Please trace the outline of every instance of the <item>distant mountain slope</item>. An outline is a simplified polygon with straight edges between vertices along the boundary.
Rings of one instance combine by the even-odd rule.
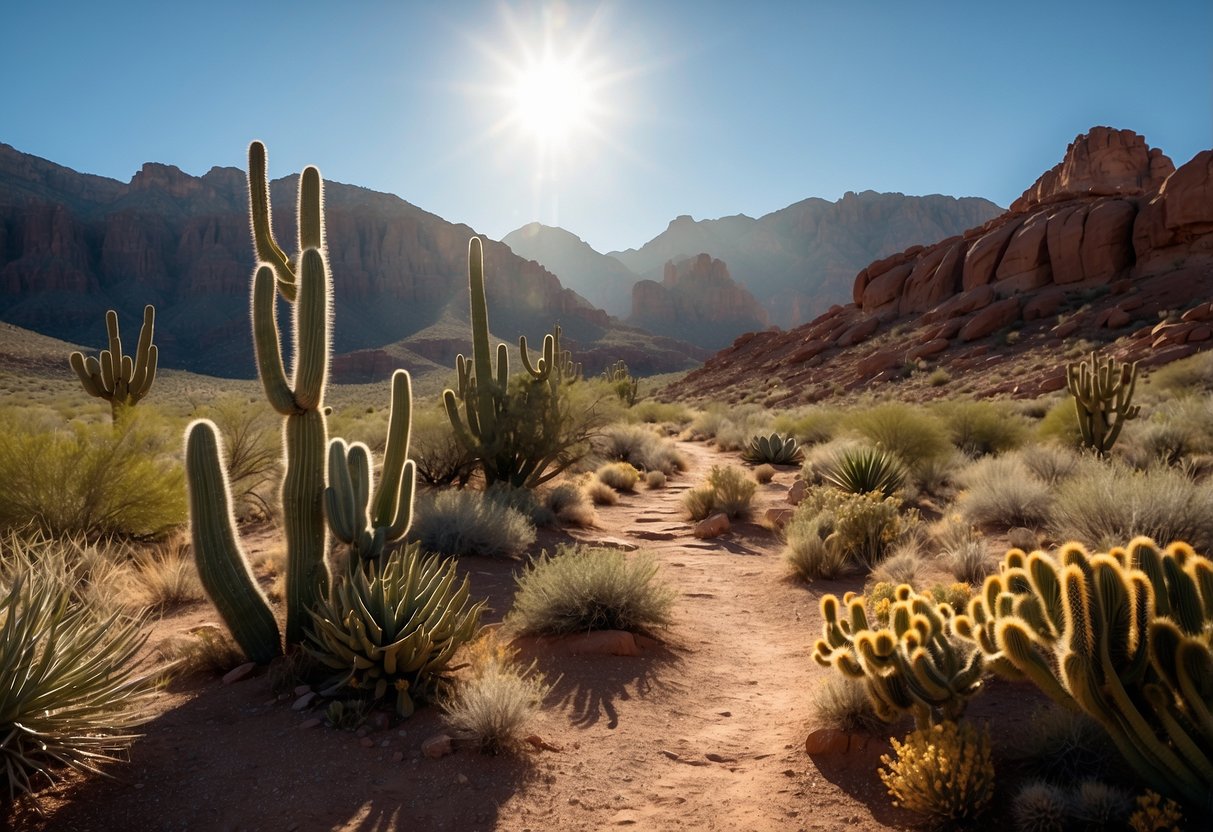
[[[502,240],[516,254],[526,259],[535,261],[558,277],[563,285],[584,297],[595,306],[616,317],[625,318],[631,311],[632,286],[640,277],[614,258],[598,252],[574,234],[564,229],[533,222],[507,234]]]
[[[706,254],[701,255],[665,264],[662,281],[641,280],[634,285],[632,293],[632,311],[628,321],[651,332],[661,332],[706,348],[719,349],[744,332],[765,328],[768,322],[767,312],[742,285],[732,279],[727,264]]]
[[[244,172],[233,168],[216,168],[197,178],[170,165],[147,163],[128,184],[77,172],[0,144],[0,320],[75,343],[102,344],[106,308],[117,307],[124,323],[137,321],[144,303],[155,303],[162,365],[229,377],[250,377],[255,373],[248,316],[248,294],[253,263]],[[328,251],[334,279],[335,352],[339,354],[394,345],[444,319],[467,320],[466,250],[472,228],[447,221],[391,195],[329,181],[325,194]],[[634,337],[536,263],[518,257],[504,244],[486,241],[485,250],[492,329],[511,342],[521,333],[537,338],[559,320],[569,341],[587,349],[598,343],[616,344]],[[275,230],[281,240],[294,240],[295,175],[271,183]],[[692,346],[668,342],[658,356],[654,372],[687,368],[703,353]]]
[[[704,252],[726,262],[734,275],[767,309],[772,323],[787,327],[797,325],[848,298],[855,273],[872,260],[901,250],[913,244],[929,244],[981,224],[1002,212],[1001,208],[985,199],[942,196],[915,196],[867,191],[847,194],[836,203],[812,197],[756,219],[742,215],[699,221],[685,215],[674,219],[666,230],[640,248],[610,253],[630,270],[647,278],[661,280],[664,264]]]

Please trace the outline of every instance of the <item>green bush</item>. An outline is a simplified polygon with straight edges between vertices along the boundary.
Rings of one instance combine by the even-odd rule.
[[[1034,477],[1023,463],[1016,457],[987,457],[976,462],[960,473],[959,480],[965,489],[958,503],[965,517],[973,524],[1007,527],[1017,526],[1040,527],[1047,523],[1052,497],[1048,487]]]
[[[1018,414],[1009,410],[1005,404],[986,401],[957,400],[939,403],[934,409],[943,421],[951,441],[961,452],[972,457],[1003,453],[1018,447],[1026,441],[1029,431],[1026,421]]]
[[[1157,468],[1146,471],[1135,471],[1119,463],[1091,463],[1086,464],[1081,475],[1074,476],[1059,485],[1052,501],[1049,525],[1057,538],[1077,541],[1100,548],[1141,535],[1149,536],[1162,545],[1184,540],[1200,552],[1213,551],[1213,484],[1194,482],[1175,469]]]
[[[690,410],[683,404],[659,402],[651,398],[637,403],[627,412],[627,419],[639,422],[653,424],[672,424],[680,427],[689,424],[692,418]]]
[[[637,425],[613,425],[602,429],[592,442],[595,452],[608,460],[625,462],[643,471],[661,471],[669,477],[686,469],[687,463],[685,458],[670,441],[658,436],[650,429]]]
[[[816,406],[805,409],[777,415],[772,422],[773,429],[777,432],[793,436],[801,442],[807,444],[818,444],[828,442],[835,438],[843,422],[843,414],[840,410]]]
[[[725,513],[731,520],[748,514],[757,485],[743,470],[735,466],[713,466],[710,471],[706,483],[701,487],[688,491],[684,498],[683,505],[693,520],[700,520],[717,513]]]
[[[665,488],[667,481],[667,477],[662,471],[649,471],[645,477],[646,487],[651,490]]]
[[[625,462],[615,462],[600,467],[596,472],[596,476],[599,481],[618,491],[627,492],[633,491],[640,477],[640,472],[630,464]]]
[[[154,692],[154,678],[135,673],[136,659],[146,639],[141,620],[116,613],[104,616],[81,599],[77,586],[67,578],[72,571],[61,544],[53,542],[30,545],[11,539],[0,555],[0,733],[0,786],[7,790],[9,800],[35,790],[37,782],[62,765],[94,773],[135,740],[133,729],[151,717],[147,707]]]
[[[419,542],[426,551],[450,555],[475,555],[489,557],[510,556],[520,554],[535,541],[535,530],[528,517],[516,510],[486,497],[482,492],[466,490],[429,493],[418,498],[409,539]]]
[[[1079,449],[1082,445],[1082,435],[1076,413],[1073,398],[1067,397],[1057,401],[1048,411],[1038,424],[1036,430],[1038,438],[1042,440],[1052,440],[1068,448]]]
[[[1082,458],[1074,448],[1052,442],[1047,442],[1025,446],[1007,457],[1017,456],[1037,479],[1051,487],[1073,475],[1079,469]]]
[[[882,449],[865,446],[847,447],[821,470],[821,476],[828,483],[848,493],[859,494],[877,492],[888,498],[904,484],[906,470],[894,455]]]
[[[146,406],[129,412],[112,430],[108,425],[76,425],[52,431],[28,430],[10,411],[0,414],[0,528],[33,527],[55,536],[64,535],[158,537],[183,523],[186,517],[186,494],[178,440],[156,422],[154,413]]]
[[[756,467],[753,472],[754,481],[760,484],[766,484],[772,481],[776,472],[775,468],[772,465],[764,463]]]
[[[517,580],[518,590],[505,624],[518,634],[544,634],[557,635],[598,630],[623,630],[646,632],[667,625],[675,593],[658,579],[657,563],[649,554],[641,553],[630,556],[616,549],[575,546],[559,546],[554,555],[543,554],[529,564]]]
[[[924,460],[946,454],[951,445],[947,431],[939,419],[919,408],[896,402],[891,402],[853,412],[846,422],[851,428],[870,442],[890,451],[908,466],[913,467]]]
[[[797,509],[792,522],[796,523],[798,518],[816,518],[821,531],[830,530],[823,538],[832,535],[846,560],[870,571],[904,536],[915,522],[913,516],[904,518],[899,512],[900,504],[895,498],[886,498],[878,493],[850,494],[831,488],[813,488]]]
[[[797,511],[784,530],[786,540],[784,556],[796,575],[801,579],[809,582],[820,579],[833,579],[839,577],[854,569],[854,565],[843,549],[834,528],[832,515],[824,513],[808,515]]]

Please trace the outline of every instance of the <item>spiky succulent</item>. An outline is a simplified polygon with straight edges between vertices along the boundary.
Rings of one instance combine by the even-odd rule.
[[[790,436],[785,437],[777,433],[773,433],[768,436],[758,435],[753,437],[742,455],[747,462],[756,463],[765,463],[777,465],[787,465],[796,464],[803,460],[803,451],[794,437]]]
[[[456,587],[456,561],[433,555],[424,558],[417,544],[394,550],[377,564],[373,561],[360,566],[353,558],[348,572],[339,579],[329,598],[323,600],[314,611],[305,649],[326,666],[337,671],[321,691],[326,696],[347,689],[370,692],[376,700],[394,692],[398,712],[406,717],[412,714],[416,704],[429,698],[435,681],[460,646],[477,635],[485,601],[469,604],[469,585],[467,577]]]
[[[822,471],[822,476],[827,482],[844,491],[859,494],[879,492],[887,498],[901,487],[905,479],[905,469],[895,455],[883,449],[867,446],[846,449],[837,455]]]
[[[36,780],[63,766],[101,773],[100,765],[111,760],[137,737],[132,730],[150,717],[145,706],[155,687],[152,678],[134,672],[134,659],[147,637],[140,621],[115,612],[105,618],[75,596],[75,590],[51,556],[37,562],[27,561],[0,575],[0,789],[7,789],[8,800],[32,791]]]

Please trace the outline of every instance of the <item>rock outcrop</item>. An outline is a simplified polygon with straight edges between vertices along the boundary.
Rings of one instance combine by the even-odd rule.
[[[104,337],[103,314],[108,307],[137,318],[146,302],[157,305],[161,365],[232,377],[254,375],[247,297],[253,264],[244,172],[233,168],[215,168],[198,178],[169,165],[148,163],[127,183],[81,174],[0,144],[0,320],[75,343],[94,344]],[[473,229],[446,221],[391,195],[330,181],[325,187],[328,251],[334,277],[335,351],[361,354],[336,364],[339,376],[347,366],[356,380],[371,380],[392,371],[375,353],[443,320],[467,320],[466,250]],[[540,336],[559,320],[567,343],[588,350],[610,333],[619,334],[620,326],[537,263],[518,257],[501,243],[489,241],[484,246],[494,330],[505,340]],[[271,183],[275,230],[281,240],[294,240],[296,176]],[[691,366],[702,351],[667,340],[655,352],[658,372]],[[613,343],[647,338],[631,331],[627,337],[607,338]],[[469,337],[456,326],[453,337]]]
[[[709,349],[717,349],[732,341],[738,334],[758,328],[765,328],[768,322],[766,311],[743,286],[733,280],[725,263],[705,253],[676,262],[666,262],[662,281],[641,280],[634,285],[632,293],[632,310],[629,322],[644,329],[669,335]]]
[[[546,226],[539,223],[530,223],[505,235],[502,241],[521,257],[537,262],[559,279],[564,286],[571,289],[608,314],[622,318],[627,316],[631,307],[632,287],[641,278],[616,259],[595,250],[580,238],[562,228]]]
[[[929,246],[918,245],[871,263],[855,277],[850,306],[836,306],[812,322],[786,333],[745,334],[670,391],[672,395],[725,395],[744,386],[747,375],[779,379],[788,386],[775,395],[778,401],[809,401],[839,388],[907,378],[918,368],[936,366],[963,371],[981,369],[974,376],[977,390],[1027,395],[1064,386],[1064,363],[1058,343],[1080,331],[1087,340],[1112,343],[1117,358],[1161,363],[1205,348],[1213,312],[1203,311],[1213,290],[1213,151],[1203,151],[1177,169],[1164,154],[1133,132],[1097,126],[1070,144],[1061,163],[1041,177],[1005,214]],[[1031,355],[1029,372],[1017,374],[1012,367],[1020,356]]]

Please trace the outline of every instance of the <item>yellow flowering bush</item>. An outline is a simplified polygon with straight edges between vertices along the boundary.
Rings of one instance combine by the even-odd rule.
[[[1129,824],[1133,832],[1180,832],[1183,816],[1179,806],[1175,801],[1168,799],[1164,801],[1160,795],[1152,791],[1148,791],[1143,795],[1138,797],[1136,801],[1138,808],[1130,817]]]
[[[979,729],[966,722],[944,722],[914,731],[902,742],[892,741],[895,758],[884,754],[880,760],[889,769],[881,768],[879,773],[896,805],[924,814],[937,821],[950,821],[974,818],[984,810],[994,794],[994,773],[988,729]]]

